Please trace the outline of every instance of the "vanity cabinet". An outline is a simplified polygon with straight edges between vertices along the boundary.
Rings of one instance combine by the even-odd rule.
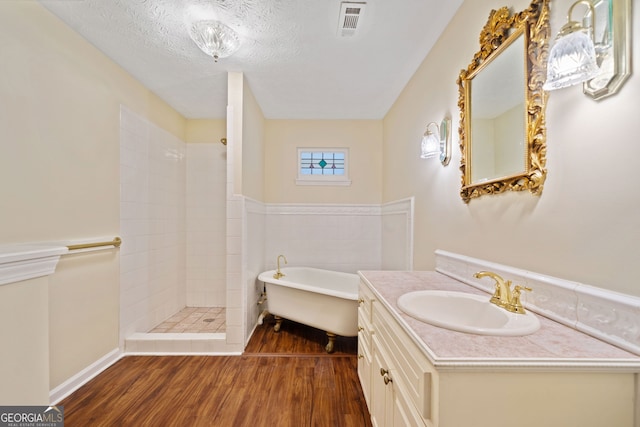
[[[372,292],[365,284],[361,284],[360,295],[358,349],[359,355],[358,372],[367,403],[369,407],[373,425],[377,427],[404,426],[434,426],[430,421],[432,380],[435,370],[423,353],[393,319],[388,310],[376,301]]]
[[[607,426],[626,427],[640,427],[639,395],[640,383],[636,367],[623,367],[618,359],[595,359],[573,360],[565,368],[553,364],[558,361],[554,358],[533,366],[531,356],[521,353],[521,361],[509,364],[500,359],[485,359],[482,366],[478,365],[478,357],[451,356],[445,359],[438,357],[408,323],[385,294],[390,294],[387,286],[376,286],[363,279],[360,285],[358,352],[358,373],[374,426],[473,427],[597,427]],[[456,352],[464,337],[451,335],[446,337]],[[492,340],[496,346],[511,345],[508,337]],[[539,336],[536,342],[551,342],[555,337]]]

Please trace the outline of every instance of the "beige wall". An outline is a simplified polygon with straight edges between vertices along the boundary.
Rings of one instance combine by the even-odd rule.
[[[191,119],[186,122],[185,137],[184,141],[187,143],[221,143],[220,140],[226,137],[226,119]]]
[[[264,145],[265,121],[263,113],[252,92],[249,84],[245,77],[243,81],[243,113],[242,118],[243,134],[242,143],[242,169],[243,181],[242,191],[243,195],[260,201],[264,201]]]
[[[183,139],[185,120],[91,45],[35,2],[3,1],[0,5],[0,32],[3,42],[3,78],[0,85],[4,108],[0,118],[0,136],[4,152],[0,159],[0,180],[21,185],[2,185],[0,201],[0,232],[3,242],[19,242],[111,234],[118,230],[118,190],[119,104],[124,104]]]
[[[233,157],[232,166],[233,188],[235,194],[239,194],[262,201],[264,197],[263,163],[264,155],[264,131],[265,121],[262,111],[255,98],[248,82],[241,72],[230,72],[228,79],[228,106],[232,108],[232,113],[228,119],[229,136],[231,141],[229,148]]]
[[[119,105],[123,104],[184,140],[186,120],[128,74],[36,2],[11,0],[0,2],[0,39],[2,43],[2,77],[0,81],[0,145],[3,151],[0,160],[0,243],[64,240],[119,235]],[[54,275],[50,277],[49,309],[51,354],[50,365],[50,388],[55,387],[118,346],[118,256],[115,250],[96,255],[63,256]]]
[[[101,357],[118,347],[119,331],[119,258],[117,249],[101,251],[66,255],[61,258],[54,274],[49,277],[50,286],[49,297],[50,385],[52,390]]]
[[[547,158],[548,176],[541,198],[525,192],[487,196],[464,204],[459,196],[461,178],[459,168],[457,86],[455,82],[460,70],[467,67],[478,46],[478,36],[486,21],[490,10],[504,6],[503,0],[467,1],[463,5],[385,118],[383,155],[384,161],[383,198],[388,201],[416,195],[414,269],[430,269],[434,268],[434,250],[439,248],[635,295],[640,295],[635,268],[639,256],[640,228],[640,199],[635,177],[638,173],[637,160],[640,156],[640,145],[635,137],[640,131],[639,110],[640,76],[632,75],[618,95],[596,102],[584,96],[579,86],[550,93],[547,111],[548,143]],[[436,161],[418,159],[418,144],[427,121],[439,121],[445,114],[453,118],[453,156],[450,165],[444,168]],[[562,25],[571,2],[567,0],[552,1],[551,23],[554,36]],[[634,30],[640,29],[640,8],[634,7],[632,20]],[[640,42],[633,45],[634,69],[639,68]],[[518,0],[513,3],[514,10],[526,9],[528,1]]]
[[[368,204],[381,202],[382,132],[382,120],[268,120],[266,124],[265,153],[264,158],[265,166],[265,198],[267,202],[276,203],[357,203]],[[349,162],[350,178],[352,182],[350,186],[298,186],[295,182],[297,175],[297,147],[323,148],[321,147],[349,148]]]
[[[228,140],[227,153],[227,175],[231,182],[233,194],[242,194],[242,157],[243,119],[242,115],[244,98],[244,77],[242,73],[238,72],[228,72],[228,92],[227,115],[227,136]]]
[[[0,405],[49,405],[49,367],[48,304],[49,284],[46,276],[8,284],[0,285],[0,341],[2,348],[0,355]]]

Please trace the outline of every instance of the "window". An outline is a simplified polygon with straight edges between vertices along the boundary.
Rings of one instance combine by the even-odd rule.
[[[348,149],[344,148],[327,148],[323,149],[309,148],[298,148],[298,174],[296,182],[299,185],[350,185],[348,170]]]

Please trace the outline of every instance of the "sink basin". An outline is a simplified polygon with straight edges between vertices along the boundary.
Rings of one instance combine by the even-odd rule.
[[[520,336],[530,334],[538,330],[540,326],[538,318],[530,312],[523,314],[512,313],[489,302],[489,296],[485,296],[461,292],[433,290],[410,292],[399,297],[397,304],[401,311],[416,319],[443,328],[463,332],[482,335],[505,336]]]

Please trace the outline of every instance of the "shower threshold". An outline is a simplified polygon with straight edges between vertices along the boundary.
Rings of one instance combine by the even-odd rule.
[[[198,354],[202,355],[225,354],[240,354],[242,349],[235,345],[231,345],[226,342],[226,308],[198,307],[186,307],[147,332],[134,333],[126,338],[124,344],[124,353],[131,355],[170,355],[175,354],[183,355]]]

